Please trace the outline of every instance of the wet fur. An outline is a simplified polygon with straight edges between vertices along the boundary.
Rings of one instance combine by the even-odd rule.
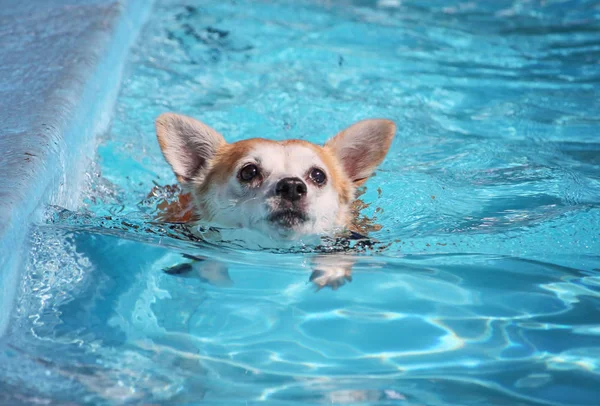
[[[395,134],[395,124],[390,120],[374,119],[360,121],[341,131],[322,146],[301,140],[274,141],[260,138],[249,139],[229,144],[222,135],[207,125],[192,118],[168,112],[156,118],[156,128],[158,141],[165,158],[172,168],[184,191],[177,201],[159,206],[164,222],[206,222],[218,227],[254,230],[274,240],[292,241],[308,236],[334,235],[344,229],[364,233],[378,228],[358,213],[367,205],[357,199],[357,191],[372,174],[385,157]],[[310,278],[318,285],[337,286],[341,281],[350,280],[351,267],[346,260],[316,257],[315,264],[319,274]],[[289,178],[298,179],[307,187],[299,201],[290,202],[274,192],[279,181]],[[240,180],[241,169],[248,164],[256,165],[261,175],[248,182]],[[298,210],[298,221],[273,222],[283,210]],[[309,174],[316,168],[325,173],[326,183],[316,184]]]

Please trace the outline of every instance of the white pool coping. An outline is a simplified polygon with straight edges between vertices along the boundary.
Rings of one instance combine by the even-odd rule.
[[[45,206],[52,204],[72,209],[77,206],[87,164],[94,153],[96,136],[107,130],[119,90],[124,66],[129,52],[152,8],[153,0],[8,0],[8,5],[0,10],[0,83],[0,223],[0,337],[4,334],[8,326],[23,263],[27,255],[26,237],[31,225],[40,219]]]

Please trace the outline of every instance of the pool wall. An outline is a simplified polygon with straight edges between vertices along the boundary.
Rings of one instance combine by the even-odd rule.
[[[0,88],[2,103],[0,111],[0,235],[0,337],[4,334],[8,325],[19,280],[22,261],[27,256],[26,235],[31,224],[40,219],[44,209],[49,203],[72,209],[78,204],[80,191],[84,183],[86,165],[93,156],[96,136],[107,130],[120,85],[125,59],[152,7],[152,0],[32,0],[24,1],[7,0],[0,11]]]

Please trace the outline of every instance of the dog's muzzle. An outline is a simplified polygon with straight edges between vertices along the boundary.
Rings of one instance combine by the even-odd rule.
[[[299,210],[295,209],[283,209],[273,212],[267,219],[272,223],[287,228],[291,228],[307,221],[308,219],[307,215],[303,212]]]

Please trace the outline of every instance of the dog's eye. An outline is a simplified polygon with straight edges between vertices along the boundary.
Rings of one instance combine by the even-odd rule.
[[[310,172],[309,176],[312,181],[318,185],[323,185],[325,182],[327,178],[324,172],[321,170],[317,168],[313,168]]]
[[[247,182],[251,181],[259,175],[259,169],[256,165],[252,164],[248,164],[243,167],[242,168],[239,173],[239,177],[242,181]]]

